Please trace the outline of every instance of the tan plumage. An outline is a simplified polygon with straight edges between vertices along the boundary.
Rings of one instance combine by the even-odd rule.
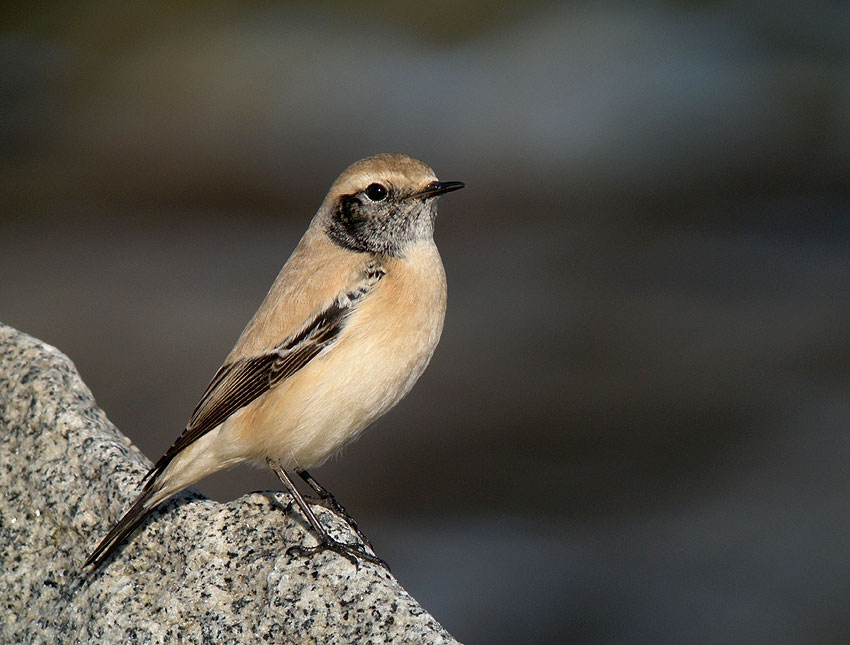
[[[355,162],[335,181],[309,227],[202,398],[183,434],[148,473],[142,494],[86,561],[98,565],[161,501],[213,472],[245,462],[269,463],[297,500],[301,499],[284,471],[292,470],[317,487],[305,469],[322,463],[398,402],[409,391],[430,360],[442,330],[446,301],[446,284],[443,266],[433,239],[436,196],[464,186],[457,182],[438,182],[429,166],[404,155],[380,155]],[[323,546],[347,556],[378,560],[358,547],[337,543],[315,525]],[[312,512],[299,500],[302,510],[311,519]]]

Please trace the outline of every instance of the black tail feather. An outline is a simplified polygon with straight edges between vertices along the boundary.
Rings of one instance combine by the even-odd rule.
[[[154,491],[149,489],[144,491],[136,501],[102,540],[84,563],[84,568],[92,564],[95,571],[137,526],[150,515],[156,506],[145,508],[145,504],[152,496]]]

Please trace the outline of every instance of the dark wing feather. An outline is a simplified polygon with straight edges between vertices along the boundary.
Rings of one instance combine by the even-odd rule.
[[[364,276],[364,283],[354,290],[343,294],[295,335],[287,339],[270,353],[243,359],[223,365],[215,375],[196,408],[185,430],[147,474],[145,490],[151,488],[157,477],[180,451],[219,425],[235,412],[250,403],[282,381],[298,371],[334,341],[343,328],[346,320],[361,299],[384,274],[381,270],[372,270]]]

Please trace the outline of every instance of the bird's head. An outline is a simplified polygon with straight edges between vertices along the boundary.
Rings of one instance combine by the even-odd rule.
[[[360,160],[349,167],[334,182],[319,212],[319,221],[330,238],[337,244],[352,251],[379,253],[394,256],[403,256],[405,248],[411,243],[432,240],[436,210],[436,198],[444,193],[463,188],[463,182],[439,182],[432,169],[424,163],[403,154],[381,154]]]

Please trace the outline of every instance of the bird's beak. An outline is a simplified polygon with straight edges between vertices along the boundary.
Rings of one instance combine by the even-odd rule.
[[[465,184],[461,182],[456,182],[450,181],[446,182],[434,181],[427,185],[425,189],[412,195],[411,198],[417,198],[426,199],[459,189],[464,188]]]

